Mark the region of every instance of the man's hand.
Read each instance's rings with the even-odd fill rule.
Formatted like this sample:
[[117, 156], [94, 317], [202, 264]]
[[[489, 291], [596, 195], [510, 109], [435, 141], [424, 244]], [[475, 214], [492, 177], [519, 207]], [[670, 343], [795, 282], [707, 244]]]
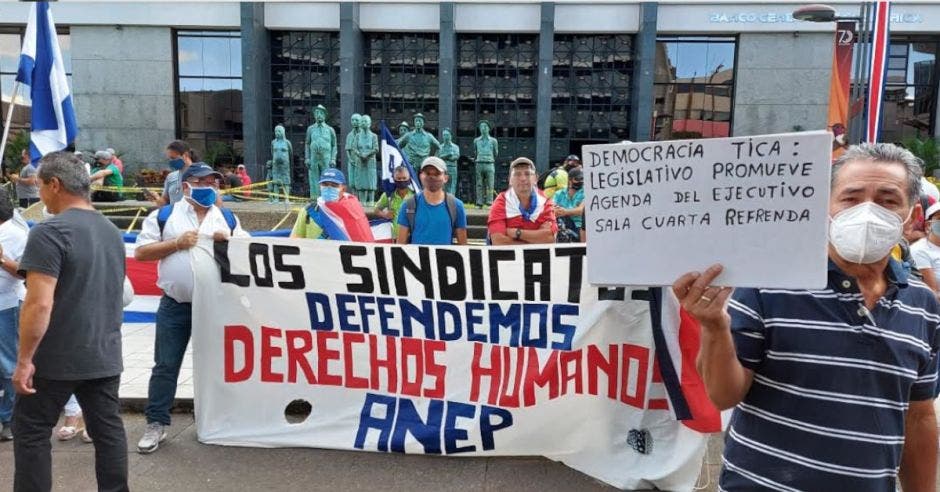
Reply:
[[29, 395], [37, 393], [33, 386], [33, 375], [35, 371], [35, 367], [31, 361], [27, 362], [18, 362], [15, 368], [12, 380], [16, 393], [23, 395]]
[[731, 287], [722, 287], [711, 285], [714, 280], [723, 270], [722, 266], [717, 264], [710, 267], [702, 274], [695, 272], [688, 273], [679, 278], [673, 285], [673, 291], [683, 308], [701, 323], [703, 327], [713, 329], [730, 326], [730, 317], [726, 309], [726, 303], [733, 291]]
[[190, 249], [196, 245], [198, 241], [198, 234], [196, 230], [192, 230], [184, 233], [180, 236], [176, 238], [175, 243], [178, 250], [186, 250]]

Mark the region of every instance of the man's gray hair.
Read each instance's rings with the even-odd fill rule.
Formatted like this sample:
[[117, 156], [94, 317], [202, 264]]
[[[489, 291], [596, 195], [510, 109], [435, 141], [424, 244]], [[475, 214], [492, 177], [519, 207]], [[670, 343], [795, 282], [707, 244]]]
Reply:
[[58, 178], [64, 190], [72, 195], [88, 198], [90, 193], [90, 179], [83, 162], [71, 152], [59, 151], [46, 154], [39, 162], [38, 177], [45, 183], [50, 182], [52, 178]]
[[897, 163], [903, 165], [906, 169], [909, 206], [918, 203], [921, 192], [921, 185], [920, 181], [923, 174], [923, 162], [908, 150], [893, 144], [881, 143], [875, 144], [863, 143], [848, 148], [832, 165], [831, 184], [835, 183], [838, 172], [847, 162], [855, 161]]

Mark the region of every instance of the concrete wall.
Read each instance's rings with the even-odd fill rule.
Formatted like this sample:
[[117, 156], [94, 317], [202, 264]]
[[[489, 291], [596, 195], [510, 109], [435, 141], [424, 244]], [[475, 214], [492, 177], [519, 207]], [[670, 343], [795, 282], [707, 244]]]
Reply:
[[826, 129], [833, 44], [833, 33], [780, 33], [776, 34], [741, 34], [739, 38], [736, 72], [733, 126], [733, 136], [794, 131], [793, 127], [798, 125], [806, 130]]
[[71, 31], [73, 79], [73, 95], [80, 131], [76, 144], [78, 150], [100, 149], [112, 147], [122, 154], [126, 174], [135, 174], [138, 167], [150, 167], [163, 160], [162, 150], [175, 136], [174, 85], [171, 30], [167, 27], [72, 26]]

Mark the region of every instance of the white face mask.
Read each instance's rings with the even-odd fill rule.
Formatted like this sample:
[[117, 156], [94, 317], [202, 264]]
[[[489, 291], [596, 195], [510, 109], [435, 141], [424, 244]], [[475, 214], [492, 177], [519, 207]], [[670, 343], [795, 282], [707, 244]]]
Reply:
[[898, 214], [872, 202], [868, 201], [839, 212], [830, 219], [829, 241], [841, 258], [853, 263], [864, 264], [875, 263], [885, 258], [894, 246], [901, 241], [903, 230], [903, 221]]

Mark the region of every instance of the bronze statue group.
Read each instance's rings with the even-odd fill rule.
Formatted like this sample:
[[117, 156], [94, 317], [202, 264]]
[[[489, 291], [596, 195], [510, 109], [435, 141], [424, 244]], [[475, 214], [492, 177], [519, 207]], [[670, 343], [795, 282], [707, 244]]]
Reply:
[[[372, 120], [370, 116], [357, 114], [351, 116], [351, 129], [345, 140], [345, 168], [349, 190], [366, 207], [374, 204], [378, 178], [379, 136], [372, 131]], [[446, 128], [442, 130], [440, 141], [424, 128], [425, 116], [418, 112], [413, 118], [413, 129], [404, 121], [399, 126], [397, 143], [408, 162], [417, 169], [428, 156], [435, 155], [446, 163], [447, 172], [452, 178], [447, 184], [447, 192], [454, 194], [456, 190], [457, 162], [461, 155], [460, 147], [453, 142], [452, 132]], [[327, 109], [319, 104], [314, 109], [314, 123], [307, 128], [304, 140], [304, 164], [308, 173], [310, 199], [318, 199], [320, 175], [328, 168], [337, 167], [338, 142], [335, 130], [327, 122]], [[490, 206], [494, 198], [494, 186], [495, 166], [499, 151], [497, 139], [491, 136], [491, 125], [485, 120], [478, 123], [479, 136], [474, 139], [475, 154], [471, 159], [475, 164], [475, 202], [478, 207]], [[272, 201], [289, 201], [294, 147], [286, 137], [284, 126], [277, 125], [271, 147], [271, 160], [267, 162], [266, 171]]]

